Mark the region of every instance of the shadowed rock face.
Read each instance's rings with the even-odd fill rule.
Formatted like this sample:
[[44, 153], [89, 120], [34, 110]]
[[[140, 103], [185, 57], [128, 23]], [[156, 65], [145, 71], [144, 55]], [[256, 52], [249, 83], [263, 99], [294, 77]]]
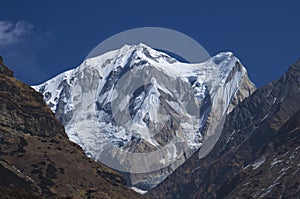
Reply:
[[254, 163], [247, 165], [242, 171], [238, 172], [235, 176], [225, 183], [222, 186], [216, 194], [220, 197], [225, 196], [229, 198], [242, 198], [256, 196], [275, 198], [281, 195], [285, 198], [298, 198], [300, 190], [299, 185], [300, 180], [298, 176], [300, 176], [300, 170], [299, 166], [300, 160], [300, 112], [298, 111], [289, 121], [285, 123], [278, 133], [267, 146], [265, 146], [257, 156], [256, 160], [253, 161]]
[[0, 74], [4, 74], [11, 77], [13, 76], [13, 72], [4, 65], [3, 59], [0, 55]]
[[93, 197], [94, 198], [140, 198], [141, 196], [124, 186], [125, 182], [119, 174], [96, 162], [86, 156], [80, 147], [70, 141], [66, 135], [63, 127], [58, 121], [53, 113], [44, 103], [43, 96], [27, 85], [19, 81], [14, 78], [11, 71], [1, 63], [0, 78], [0, 185], [0, 196], [6, 198], [54, 198], [58, 197], [83, 198]]
[[300, 59], [278, 80], [270, 83], [255, 91], [251, 96], [247, 98], [234, 109], [226, 119], [221, 136], [209, 155], [200, 160], [197, 153], [192, 156], [187, 162], [178, 169], [162, 183], [146, 194], [150, 198], [235, 198], [268, 197], [273, 198], [278, 196], [289, 197], [294, 197], [299, 196], [300, 192], [299, 186], [300, 182], [299, 167], [300, 149], [299, 145], [300, 141], [299, 132], [300, 125], [299, 121], [300, 97]]

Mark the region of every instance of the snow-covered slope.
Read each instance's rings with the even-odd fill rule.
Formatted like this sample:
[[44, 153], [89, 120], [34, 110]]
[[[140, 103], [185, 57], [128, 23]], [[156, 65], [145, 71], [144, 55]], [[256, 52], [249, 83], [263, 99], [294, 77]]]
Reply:
[[70, 139], [80, 145], [89, 156], [115, 169], [127, 172], [130, 186], [136, 186], [143, 189], [148, 189], [155, 186], [194, 153], [199, 147], [203, 146], [203, 156], [209, 151], [217, 139], [227, 113], [240, 101], [251, 94], [255, 88], [247, 76], [246, 70], [232, 53], [228, 52], [221, 53], [204, 63], [194, 64], [181, 63], [166, 54], [152, 49], [144, 44], [130, 46], [126, 45], [117, 50], [109, 52], [97, 57], [87, 59], [78, 67], [63, 73], [38, 86], [32, 87], [42, 93], [46, 102], [55, 113], [57, 117], [63, 124]]

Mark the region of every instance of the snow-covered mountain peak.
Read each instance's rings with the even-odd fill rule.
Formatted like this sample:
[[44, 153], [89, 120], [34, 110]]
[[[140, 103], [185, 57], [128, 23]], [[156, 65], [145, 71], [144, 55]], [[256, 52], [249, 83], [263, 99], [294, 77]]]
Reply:
[[[80, 145], [89, 156], [116, 169], [131, 173], [144, 173], [140, 175], [131, 174], [131, 184], [139, 186], [139, 183], [147, 184], [148, 188], [152, 187], [159, 183], [198, 149], [205, 144], [204, 140], [213, 135], [222, 128], [222, 122], [230, 110], [240, 101], [252, 93], [255, 88], [247, 76], [246, 70], [237, 58], [230, 52], [221, 53], [202, 63], [194, 64], [182, 63], [162, 52], [153, 49], [143, 44], [137, 45], [125, 45], [119, 49], [108, 52], [102, 55], [84, 60], [82, 64], [76, 68], [65, 72], [40, 85], [32, 87], [44, 95], [44, 99], [55, 113], [57, 117], [63, 124], [70, 139]], [[128, 152], [144, 154], [137, 157]], [[119, 163], [111, 165], [111, 159]]]
[[89, 70], [92, 68], [97, 69], [102, 77], [106, 77], [111, 70], [117, 70], [118, 67], [124, 68], [129, 66], [133, 67], [139, 65], [143, 65], [154, 66], [157, 64], [170, 64], [178, 62], [176, 59], [171, 57], [165, 53], [155, 50], [146, 45], [141, 43], [137, 45], [124, 45], [119, 49], [108, 52], [102, 55], [84, 60], [80, 66], [75, 69], [74, 73], [78, 73], [84, 70]]

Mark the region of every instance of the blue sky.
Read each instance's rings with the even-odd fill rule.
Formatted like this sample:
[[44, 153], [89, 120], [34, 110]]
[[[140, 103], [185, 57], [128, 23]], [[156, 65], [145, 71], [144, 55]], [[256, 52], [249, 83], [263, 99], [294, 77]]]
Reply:
[[113, 35], [126, 30], [134, 28], [151, 26], [168, 28], [182, 32], [196, 40], [212, 55], [222, 51], [232, 51], [241, 61], [247, 69], [251, 79], [258, 87], [278, 78], [287, 70], [288, 66], [295, 62], [300, 56], [300, 28], [299, 24], [300, 16], [299, 8], [300, 4], [298, 0], [280, 1], [239, 1], [235, 0], [219, 1], [129, 1], [94, 1], [90, 0], [82, 1], [63, 0], [59, 1], [37, 1], [32, 0], [24, 1], [12, 0], [8, 1], [1, 1], [0, 13], [0, 53], [4, 58], [5, 63], [15, 71], [15, 76], [28, 84], [38, 84], [68, 69], [78, 66], [91, 50], [100, 42]]

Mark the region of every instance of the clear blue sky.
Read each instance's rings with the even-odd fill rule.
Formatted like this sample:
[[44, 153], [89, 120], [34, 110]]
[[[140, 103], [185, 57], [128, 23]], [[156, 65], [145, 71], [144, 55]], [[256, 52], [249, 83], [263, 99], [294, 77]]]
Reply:
[[30, 0], [24, 1], [10, 0], [0, 2], [0, 53], [5, 59], [5, 63], [15, 71], [15, 76], [28, 84], [35, 84], [40, 83], [68, 69], [76, 67], [97, 44], [109, 37], [122, 31], [134, 28], [152, 26], [170, 28], [184, 33], [198, 41], [212, 56], [222, 51], [232, 51], [240, 59], [247, 69], [251, 79], [259, 86], [276, 79], [287, 70], [288, 66], [295, 62], [300, 56], [300, 0], [248, 1], [229, 0], [225, 1], [158, 1], [154, 0], [150, 1], [115, 1], [97, 0], [75, 1], [71, 0], [49, 1]]

